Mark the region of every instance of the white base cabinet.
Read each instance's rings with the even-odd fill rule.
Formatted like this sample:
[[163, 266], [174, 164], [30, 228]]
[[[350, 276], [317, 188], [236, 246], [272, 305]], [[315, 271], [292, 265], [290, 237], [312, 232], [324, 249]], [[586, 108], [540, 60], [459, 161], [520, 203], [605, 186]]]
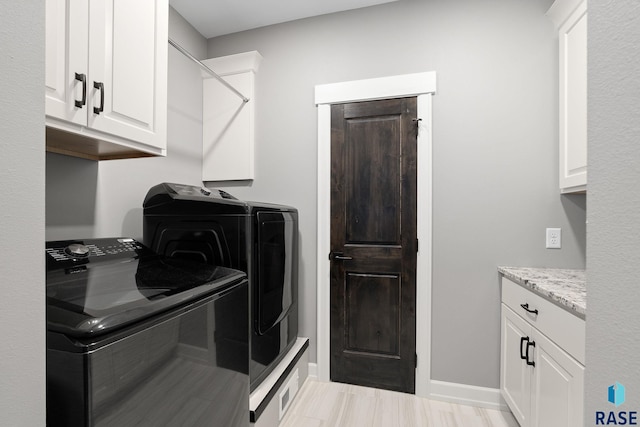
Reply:
[[[501, 346], [501, 392], [507, 404], [521, 427], [583, 427], [584, 371], [584, 321], [503, 277], [502, 283]], [[566, 343], [568, 348], [563, 348], [564, 342], [563, 336], [573, 336]], [[556, 343], [544, 332], [548, 331], [555, 337]], [[559, 335], [553, 329], [564, 329]]]
[[47, 150], [96, 159], [130, 157], [166, 154], [168, 22], [168, 0], [138, 0], [134, 2], [123, 0], [46, 0], [46, 59], [45, 102], [47, 133]]

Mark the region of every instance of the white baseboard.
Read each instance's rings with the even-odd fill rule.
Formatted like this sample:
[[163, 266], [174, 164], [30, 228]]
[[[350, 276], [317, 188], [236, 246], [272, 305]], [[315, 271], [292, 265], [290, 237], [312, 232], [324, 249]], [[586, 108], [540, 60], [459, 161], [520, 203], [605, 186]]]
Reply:
[[[500, 389], [489, 388], [434, 380], [430, 380], [429, 394], [423, 397], [430, 399], [437, 400], [466, 405], [504, 411], [510, 411], [501, 394]], [[317, 363], [308, 363], [308, 377], [317, 381]]]
[[318, 370], [317, 363], [311, 363], [311, 361], [308, 365], [308, 377], [313, 378], [311, 379], [317, 380], [318, 378]]
[[431, 380], [430, 385], [430, 393], [428, 398], [432, 399], [473, 406], [504, 411], [508, 411], [508, 407], [501, 394], [499, 389], [480, 387], [476, 386]]

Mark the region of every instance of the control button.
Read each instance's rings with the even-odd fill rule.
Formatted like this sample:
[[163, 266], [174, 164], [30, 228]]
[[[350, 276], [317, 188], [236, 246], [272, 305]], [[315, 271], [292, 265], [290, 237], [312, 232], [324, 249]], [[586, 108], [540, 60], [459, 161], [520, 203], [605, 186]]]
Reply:
[[65, 248], [65, 252], [69, 255], [75, 257], [87, 257], [89, 254], [89, 249], [87, 246], [80, 244], [71, 244]]
[[203, 195], [208, 196], [212, 193], [207, 189], [205, 188], [200, 188], [200, 191]]

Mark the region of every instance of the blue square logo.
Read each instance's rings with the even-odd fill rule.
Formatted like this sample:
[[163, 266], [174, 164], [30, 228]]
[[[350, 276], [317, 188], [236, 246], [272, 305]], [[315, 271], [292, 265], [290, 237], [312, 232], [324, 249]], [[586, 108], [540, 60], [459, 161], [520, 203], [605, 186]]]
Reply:
[[625, 387], [617, 381], [616, 383], [608, 388], [608, 401], [613, 404], [617, 407], [625, 402]]

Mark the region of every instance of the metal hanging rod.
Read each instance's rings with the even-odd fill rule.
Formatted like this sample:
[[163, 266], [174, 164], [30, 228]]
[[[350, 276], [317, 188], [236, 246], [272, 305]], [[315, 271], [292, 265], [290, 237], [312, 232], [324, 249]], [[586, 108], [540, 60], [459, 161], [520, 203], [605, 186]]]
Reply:
[[236, 89], [227, 82], [220, 76], [208, 67], [202, 62], [196, 58], [192, 55], [186, 50], [170, 38], [169, 37], [168, 43], [192, 61], [199, 65], [202, 69], [215, 78], [221, 83], [235, 94], [241, 98], [244, 103], [249, 102], [249, 98], [246, 97]]

